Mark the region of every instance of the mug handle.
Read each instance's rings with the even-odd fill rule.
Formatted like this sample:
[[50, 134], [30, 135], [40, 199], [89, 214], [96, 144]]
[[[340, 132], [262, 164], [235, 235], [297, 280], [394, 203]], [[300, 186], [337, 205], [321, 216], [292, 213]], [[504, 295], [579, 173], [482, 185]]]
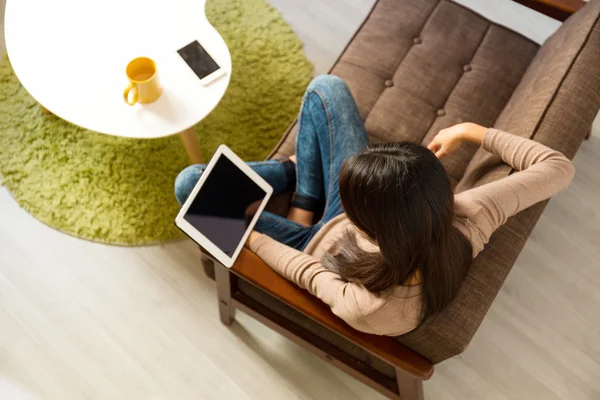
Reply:
[[[137, 85], [131, 82], [130, 82], [129, 86], [124, 90], [124, 98], [125, 102], [131, 106], [132, 106], [138, 102], [138, 92]], [[131, 90], [132, 90], [135, 89], [135, 94], [134, 92], [132, 100], [130, 103], [129, 98], [129, 94]]]

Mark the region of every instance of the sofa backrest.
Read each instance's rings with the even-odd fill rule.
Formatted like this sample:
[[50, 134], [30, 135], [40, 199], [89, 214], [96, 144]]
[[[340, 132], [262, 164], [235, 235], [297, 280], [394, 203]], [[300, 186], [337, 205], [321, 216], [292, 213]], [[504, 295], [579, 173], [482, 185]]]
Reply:
[[[484, 125], [492, 125], [505, 106], [538, 49], [538, 45], [510, 30], [492, 23], [469, 9], [450, 1], [441, 0], [379, 0], [363, 24], [333, 67], [331, 73], [342, 77], [348, 84], [356, 100], [372, 142], [408, 140], [426, 145], [440, 129], [464, 121], [472, 121]], [[443, 162], [454, 186], [460, 181], [471, 158], [478, 148], [466, 145]], [[293, 151], [294, 126], [271, 156], [285, 156]]]
[[[600, 0], [594, 0], [567, 20], [546, 42], [538, 52], [506, 106], [495, 122], [495, 127], [524, 137], [528, 137], [564, 153], [567, 157], [572, 158], [589, 131], [600, 106]], [[398, 339], [433, 361], [438, 362], [460, 353], [466, 348], [495, 298], [541, 214], [547, 202], [543, 202], [525, 210], [512, 218], [494, 234], [489, 243], [476, 259], [458, 296], [448, 309], [427, 321], [416, 330]], [[511, 168], [504, 164], [496, 157], [480, 149], [473, 157], [456, 189], [460, 191], [505, 177], [512, 172]]]

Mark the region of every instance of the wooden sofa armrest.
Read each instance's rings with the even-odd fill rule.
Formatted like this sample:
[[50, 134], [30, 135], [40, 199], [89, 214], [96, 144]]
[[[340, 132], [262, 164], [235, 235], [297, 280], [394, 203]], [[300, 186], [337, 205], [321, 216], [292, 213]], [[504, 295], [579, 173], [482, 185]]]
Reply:
[[428, 380], [433, 373], [434, 367], [429, 360], [390, 337], [367, 334], [354, 329], [332, 313], [329, 307], [317, 298], [279, 275], [250, 250], [244, 248], [230, 271], [260, 288], [300, 312], [372, 354], [397, 368], [401, 369], [411, 376], [421, 380]]
[[586, 2], [582, 0], [512, 0], [559, 21], [564, 21], [572, 14], [584, 6]]

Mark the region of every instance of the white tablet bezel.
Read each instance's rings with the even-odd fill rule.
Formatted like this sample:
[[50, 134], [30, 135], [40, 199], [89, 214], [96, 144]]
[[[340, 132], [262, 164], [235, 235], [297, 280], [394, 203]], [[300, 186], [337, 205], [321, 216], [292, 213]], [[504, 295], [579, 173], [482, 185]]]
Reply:
[[[231, 150], [226, 145], [221, 145], [217, 150], [210, 161], [205, 170], [175, 219], [175, 224], [179, 228], [226, 267], [231, 268], [245, 244], [248, 237], [269, 200], [273, 192], [273, 188], [259, 175]], [[184, 219], [184, 216], [209, 175], [220, 156], [226, 157], [232, 162], [254, 182], [262, 189], [266, 192], [265, 196], [236, 249], [231, 257], [227, 255], [197, 229]], [[224, 185], [228, 183], [223, 182]]]

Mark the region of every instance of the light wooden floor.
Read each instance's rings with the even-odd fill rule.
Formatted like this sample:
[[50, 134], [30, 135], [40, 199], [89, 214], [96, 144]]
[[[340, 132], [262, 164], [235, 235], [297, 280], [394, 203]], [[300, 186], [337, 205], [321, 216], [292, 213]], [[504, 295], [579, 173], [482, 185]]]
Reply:
[[[200, 272], [195, 247], [189, 242], [142, 248], [123, 248], [100, 245], [72, 238], [48, 228], [21, 210], [4, 188], [0, 188], [0, 399], [186, 400], [191, 399], [377, 399], [379, 395], [242, 314], [230, 329], [218, 322], [214, 284]], [[440, 364], [433, 379], [425, 385], [428, 399], [457, 400], [541, 399], [548, 400], [592, 400], [600, 398], [600, 189], [600, 137], [586, 142], [575, 159], [578, 174], [570, 188], [551, 202], [503, 289], [468, 350], [460, 357]], [[325, 72], [370, 6], [371, 0], [272, 0], [304, 40], [308, 56], [315, 62], [317, 72]], [[486, 1], [493, 15], [521, 16], [527, 20], [525, 26], [541, 39], [554, 28], [545, 21], [502, 7], [502, 1]], [[482, 7], [485, 0], [469, 2]]]

